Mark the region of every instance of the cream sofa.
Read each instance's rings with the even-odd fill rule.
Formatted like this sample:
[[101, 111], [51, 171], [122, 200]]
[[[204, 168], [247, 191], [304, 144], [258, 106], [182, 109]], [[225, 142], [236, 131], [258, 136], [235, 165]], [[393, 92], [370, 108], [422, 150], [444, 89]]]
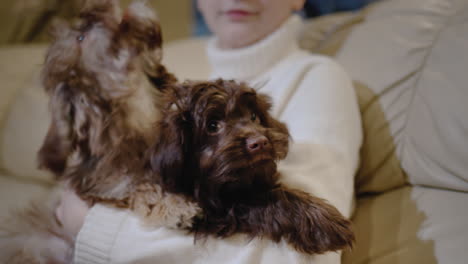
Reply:
[[[334, 56], [349, 72], [355, 81], [362, 113], [365, 137], [361, 153], [361, 164], [356, 180], [356, 209], [353, 217], [357, 238], [354, 250], [343, 255], [343, 263], [468, 263], [468, 40], [468, 0], [383, 0], [357, 13], [344, 13], [323, 17], [307, 23], [301, 36], [301, 46], [312, 51]], [[0, 217], [8, 213], [8, 209], [47, 193], [51, 185], [50, 175], [36, 170], [35, 154], [45, 133], [48, 121], [46, 99], [38, 83], [38, 75], [44, 51], [44, 45], [0, 47]], [[206, 39], [188, 39], [168, 44], [165, 51], [165, 62], [180, 78], [201, 79], [207, 76], [210, 70], [203, 49]]]

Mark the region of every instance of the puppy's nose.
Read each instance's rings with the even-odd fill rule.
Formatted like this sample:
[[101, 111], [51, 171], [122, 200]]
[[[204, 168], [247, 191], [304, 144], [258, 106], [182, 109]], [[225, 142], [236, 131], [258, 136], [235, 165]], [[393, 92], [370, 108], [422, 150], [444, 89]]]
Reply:
[[261, 135], [258, 135], [254, 136], [248, 137], [246, 141], [247, 149], [250, 154], [254, 154], [260, 152], [269, 146], [269, 144], [268, 140], [265, 136]]

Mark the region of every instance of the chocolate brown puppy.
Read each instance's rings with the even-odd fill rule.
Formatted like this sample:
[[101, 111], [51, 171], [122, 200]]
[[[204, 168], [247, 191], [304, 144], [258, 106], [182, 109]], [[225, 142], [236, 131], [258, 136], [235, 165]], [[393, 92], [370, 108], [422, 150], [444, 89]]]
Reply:
[[197, 219], [192, 229], [198, 236], [213, 235], [220, 237], [226, 237], [236, 233], [244, 233], [252, 237], [264, 237], [277, 242], [283, 239], [293, 245], [296, 250], [310, 254], [314, 254], [338, 250], [351, 246], [354, 240], [354, 235], [351, 229], [351, 222], [341, 215], [338, 210], [323, 200], [301, 191], [288, 188], [277, 181], [281, 176], [277, 170], [277, 162], [285, 157], [288, 151], [289, 136], [287, 127], [269, 114], [270, 105], [268, 96], [257, 93], [246, 85], [230, 81], [219, 80], [211, 82], [186, 83], [169, 89], [163, 117], [159, 124], [159, 141], [153, 149], [152, 166], [161, 176], [163, 189], [186, 195], [196, 201], [203, 210], [203, 216]]

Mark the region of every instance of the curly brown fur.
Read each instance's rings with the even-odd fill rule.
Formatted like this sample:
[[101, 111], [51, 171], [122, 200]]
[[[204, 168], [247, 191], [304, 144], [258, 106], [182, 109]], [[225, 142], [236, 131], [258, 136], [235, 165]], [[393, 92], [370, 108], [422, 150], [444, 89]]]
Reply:
[[354, 239], [350, 221], [341, 215], [338, 210], [321, 199], [297, 190], [290, 189], [278, 182], [279, 175], [275, 163], [287, 155], [289, 135], [285, 125], [271, 117], [268, 111], [270, 107], [269, 98], [244, 85], [231, 81], [219, 81], [211, 82], [189, 83], [174, 87], [172, 93], [168, 93], [167, 103], [165, 107], [164, 118], [160, 123], [158, 133], [160, 140], [154, 147], [152, 166], [163, 177], [163, 188], [190, 196], [198, 202], [203, 211], [203, 217], [198, 218], [192, 230], [200, 237], [211, 234], [220, 237], [226, 237], [236, 233], [245, 233], [252, 237], [265, 237], [277, 242], [284, 238], [299, 251], [311, 254], [339, 250], [351, 246]]
[[[147, 151], [155, 142], [154, 126], [161, 116], [158, 106], [160, 92], [177, 80], [161, 64], [161, 34], [157, 18], [142, 1], [132, 3], [121, 18], [116, 0], [87, 0], [76, 24], [70, 25], [64, 22], [56, 26], [53, 32], [54, 39], [47, 52], [42, 74], [44, 87], [50, 98], [51, 125], [38, 155], [40, 167], [52, 171], [58, 182], [71, 188], [83, 199], [90, 203], [103, 202], [116, 206], [130, 208], [150, 226], [191, 227], [193, 217], [199, 213], [199, 207], [182, 195], [176, 195], [166, 192], [152, 180], [156, 177], [150, 165]], [[15, 259], [27, 263], [26, 259], [34, 259], [39, 263], [56, 263], [53, 259], [46, 259], [44, 247], [38, 243], [36, 248], [18, 249]], [[21, 241], [25, 237], [21, 229], [13, 229], [1, 239], [15, 239]], [[56, 226], [54, 211], [46, 211], [43, 220], [50, 226]], [[27, 222], [32, 215], [26, 214], [17, 217]], [[56, 239], [62, 233], [53, 231], [49, 236]], [[154, 87], [147, 78], [147, 73], [158, 86]], [[0, 248], [0, 255], [6, 250], [14, 245]], [[37, 231], [43, 237], [48, 233]]]
[[[80, 15], [80, 22], [75, 26], [63, 25], [55, 31], [55, 39], [48, 50], [43, 70], [43, 81], [45, 89], [49, 95], [52, 121], [44, 143], [39, 152], [39, 165], [55, 173], [59, 181], [65, 182], [76, 191], [78, 195], [92, 203], [97, 201], [127, 207], [132, 203], [132, 195], [148, 188], [140, 185], [148, 185], [153, 173], [149, 167], [145, 152], [155, 139], [153, 126], [160, 118], [158, 103], [161, 92], [165, 86], [173, 83], [177, 80], [159, 64], [161, 57], [161, 35], [158, 21], [152, 12], [141, 2], [133, 2], [120, 19], [115, 1], [106, 0], [88, 1]], [[146, 77], [147, 72], [161, 83], [156, 89]]]

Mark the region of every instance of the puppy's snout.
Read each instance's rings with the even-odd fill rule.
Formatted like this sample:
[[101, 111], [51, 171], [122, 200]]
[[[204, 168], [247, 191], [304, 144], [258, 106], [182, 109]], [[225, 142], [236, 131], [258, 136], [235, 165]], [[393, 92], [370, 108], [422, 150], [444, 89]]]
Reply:
[[251, 154], [255, 154], [261, 152], [267, 148], [269, 147], [269, 142], [267, 138], [265, 136], [261, 135], [256, 135], [248, 138], [247, 137], [246, 143], [247, 151]]

